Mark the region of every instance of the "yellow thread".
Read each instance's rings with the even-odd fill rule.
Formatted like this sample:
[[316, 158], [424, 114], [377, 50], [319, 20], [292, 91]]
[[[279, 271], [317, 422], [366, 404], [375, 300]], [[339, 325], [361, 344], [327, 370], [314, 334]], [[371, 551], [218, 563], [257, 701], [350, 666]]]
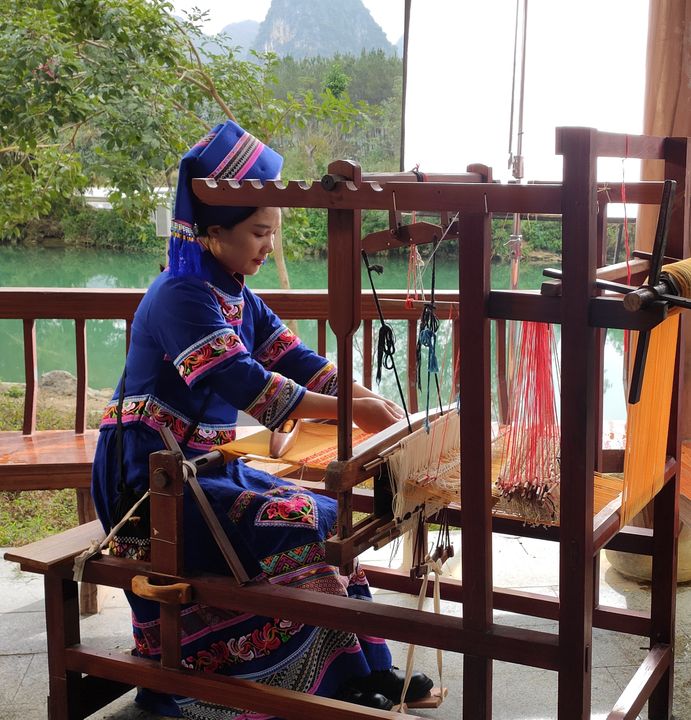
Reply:
[[[671, 401], [676, 357], [676, 350], [679, 322], [679, 314], [668, 317], [663, 323], [654, 328], [651, 333], [640, 400], [637, 404], [628, 406], [627, 430], [624, 460], [624, 474], [620, 525], [624, 526], [649, 503], [663, 485]], [[609, 476], [596, 473], [596, 486], [598, 481]]]
[[685, 260], [668, 264], [663, 266], [662, 272], [673, 279], [679, 291], [681, 297], [691, 298], [691, 258]]

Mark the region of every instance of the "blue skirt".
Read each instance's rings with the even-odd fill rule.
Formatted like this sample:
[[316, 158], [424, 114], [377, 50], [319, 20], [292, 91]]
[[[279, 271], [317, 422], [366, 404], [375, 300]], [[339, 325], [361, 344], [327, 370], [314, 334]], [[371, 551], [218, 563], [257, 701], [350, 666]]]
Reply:
[[[336, 526], [336, 501], [307, 491], [295, 485], [236, 461], [197, 478], [250, 577], [257, 581], [372, 601], [365, 574], [357, 568], [349, 578], [324, 561], [324, 542]], [[183, 667], [232, 676], [317, 695], [334, 696], [348, 680], [391, 667], [391, 655], [384, 640], [341, 631], [314, 627], [274, 617], [266, 617], [193, 603], [181, 608]], [[189, 573], [208, 572], [229, 574], [229, 570], [193, 499], [186, 494], [184, 500], [185, 567]], [[117, 501], [119, 475], [114, 427], [102, 429], [94, 463], [92, 491], [99, 516], [107, 531], [117, 520], [112, 514]], [[251, 718], [257, 720], [268, 716], [230, 707], [221, 707], [190, 698], [165, 695], [142, 689], [136, 700], [152, 713], [198, 720]], [[137, 493], [148, 487], [148, 455], [161, 448], [157, 434], [141, 423], [123, 428], [124, 475]], [[160, 658], [159, 605], [126, 592], [133, 614], [134, 654], [153, 659]], [[111, 554], [148, 560], [149, 544], [145, 538], [117, 536], [111, 544]]]

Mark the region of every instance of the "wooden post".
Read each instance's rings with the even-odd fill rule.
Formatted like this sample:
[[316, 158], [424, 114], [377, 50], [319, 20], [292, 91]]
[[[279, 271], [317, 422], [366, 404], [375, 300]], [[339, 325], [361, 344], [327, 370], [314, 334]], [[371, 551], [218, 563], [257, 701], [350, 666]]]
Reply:
[[50, 720], [75, 720], [82, 717], [79, 707], [79, 690], [80, 674], [66, 670], [65, 659], [65, 649], [80, 642], [78, 587], [77, 583], [71, 580], [65, 580], [49, 572], [44, 579], [45, 595], [46, 599], [50, 598], [52, 602], [46, 602], [46, 629], [47, 633], [49, 682], [48, 713]]
[[[684, 422], [688, 423], [683, 414], [686, 401], [684, 390], [685, 371], [691, 371], [691, 362], [683, 350], [687, 347], [688, 319], [685, 312], [680, 320], [677, 362], [675, 369], [675, 390], [672, 395], [668, 454], [677, 459], [677, 469], [674, 476], [653, 500], [653, 541], [651, 603], [651, 625], [650, 644], [665, 643], [674, 648], [675, 633], [678, 537], [679, 531], [679, 491], [681, 468], [681, 444]], [[686, 139], [667, 139], [665, 146], [665, 178], [676, 180], [677, 188], [669, 230], [667, 254], [678, 257], [688, 257], [691, 249], [689, 222], [691, 215], [691, 150]], [[671, 667], [667, 669], [650, 697], [648, 717], [652, 720], [668, 720], [672, 713], [673, 681], [673, 657]]]
[[597, 254], [596, 217], [597, 212], [594, 131], [587, 128], [557, 129], [557, 152], [564, 156], [562, 221], [563, 231], [562, 324], [561, 333], [561, 416], [560, 553], [559, 596], [560, 600], [559, 637], [561, 658], [558, 683], [558, 720], [582, 720], [590, 717], [591, 696], [593, 580], [593, 480], [595, 453], [595, 380], [596, 332], [589, 324], [589, 298], [594, 295]]
[[[490, 323], [487, 314], [487, 301], [490, 289], [490, 259], [491, 237], [489, 214], [464, 214], [459, 222], [459, 294], [460, 298], [459, 339], [462, 350], [460, 360], [461, 447], [473, 449], [461, 454], [461, 500], [463, 527], [462, 546], [463, 618], [464, 630], [487, 632], [492, 622], [492, 596], [493, 588], [492, 565], [491, 494]], [[492, 718], [492, 658], [466, 654], [463, 663], [463, 718], [488, 719]]]
[[[153, 571], [176, 576], [183, 575], [183, 479], [182, 458], [180, 454], [169, 451], [161, 451], [150, 455], [151, 523], [151, 565]], [[180, 636], [181, 631], [180, 608], [178, 604], [160, 603], [161, 663], [164, 667], [179, 668], [181, 655]]]
[[31, 435], [35, 431], [36, 425], [37, 391], [37, 360], [35, 320], [24, 318], [23, 323], [24, 345], [25, 387], [24, 414], [22, 431], [24, 435]]
[[[329, 323], [336, 337], [338, 374], [338, 460], [348, 460], [352, 454], [352, 338], [360, 323], [361, 313], [361, 288], [360, 261], [361, 245], [360, 210], [342, 210], [328, 209], [328, 276], [329, 298]], [[343, 182], [351, 182], [357, 187], [361, 180], [361, 168], [350, 161], [336, 161], [328, 165], [329, 173], [345, 178]], [[338, 200], [338, 190], [334, 189], [334, 200]]]

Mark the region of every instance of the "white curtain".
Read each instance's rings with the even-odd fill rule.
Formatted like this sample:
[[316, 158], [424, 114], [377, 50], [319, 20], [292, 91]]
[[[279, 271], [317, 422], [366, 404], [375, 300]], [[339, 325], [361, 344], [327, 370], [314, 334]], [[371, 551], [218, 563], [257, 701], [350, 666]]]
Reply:
[[[419, 162], [423, 171], [463, 172], [468, 164], [478, 162], [492, 166], [496, 178], [508, 180], [508, 143], [516, 0], [435, 0], [431, 2], [412, 0], [408, 68], [405, 164], [406, 169]], [[613, 132], [640, 133], [642, 128], [648, 0], [582, 0], [566, 3], [553, 0], [528, 0], [528, 17], [523, 155], [526, 179], [561, 180], [561, 158], [554, 154], [555, 127], [568, 125], [587, 126]], [[621, 161], [602, 164], [598, 175], [605, 180], [621, 180]], [[626, 169], [633, 179], [639, 175], [637, 166]]]

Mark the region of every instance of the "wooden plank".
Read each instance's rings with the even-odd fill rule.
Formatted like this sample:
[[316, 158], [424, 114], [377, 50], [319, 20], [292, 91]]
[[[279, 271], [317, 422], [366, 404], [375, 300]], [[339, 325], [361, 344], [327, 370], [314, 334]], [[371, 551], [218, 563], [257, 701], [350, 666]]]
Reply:
[[655, 644], [648, 653], [646, 657], [620, 696], [612, 710], [607, 716], [607, 720], [635, 720], [663, 675], [668, 671], [672, 662], [672, 650], [669, 644]]
[[66, 565], [71, 568], [74, 557], [90, 546], [92, 540], [102, 540], [105, 536], [100, 521], [96, 520], [91, 522], [43, 539], [19, 548], [13, 548], [6, 551], [4, 556], [6, 560], [19, 563], [23, 571], [45, 574], [57, 565]]
[[74, 672], [91, 673], [98, 676], [148, 688], [156, 692], [171, 693], [198, 698], [207, 702], [261, 712], [291, 720], [301, 720], [305, 718], [340, 720], [393, 720], [401, 716], [395, 713], [372, 709], [314, 695], [306, 694], [215, 673], [208, 673], [162, 667], [154, 661], [122, 654], [107, 654], [95, 649], [81, 646], [66, 651], [66, 662], [69, 669]]
[[206, 204], [214, 205], [245, 206], [275, 205], [281, 207], [339, 208], [337, 211], [370, 209], [389, 211], [395, 206], [398, 211], [447, 211], [467, 213], [498, 212], [529, 214], [559, 214], [561, 210], [561, 184], [522, 185], [506, 185], [482, 183], [388, 183], [383, 186], [364, 182], [359, 188], [357, 183], [338, 183], [331, 192], [316, 184], [309, 186], [301, 182], [270, 181], [262, 184], [255, 181], [240, 182], [229, 180], [217, 181], [197, 177], [191, 183], [196, 196]]
[[90, 487], [91, 468], [98, 436], [98, 430], [88, 430], [82, 435], [76, 435], [71, 431], [42, 431], [26, 437], [19, 432], [0, 432], [0, 490], [9, 490], [54, 489], [66, 487]]
[[565, 128], [561, 127], [556, 129], [556, 154], [565, 154], [571, 132], [577, 130], [593, 132], [595, 137], [592, 155], [602, 157], [614, 157], [621, 158], [628, 157], [644, 159], [659, 159], [664, 157], [664, 138], [658, 137], [615, 133], [595, 132], [585, 128]]
[[85, 569], [84, 580], [114, 587], [129, 588], [132, 576], [139, 574], [147, 574], [154, 583], [188, 582], [192, 587], [195, 601], [217, 607], [238, 610], [250, 610], [256, 614], [273, 616], [276, 607], [280, 607], [282, 617], [314, 625], [350, 631], [356, 626], [361, 633], [463, 653], [469, 653], [554, 670], [558, 667], [557, 636], [539, 631], [490, 625], [485, 633], [465, 628], [462, 619], [379, 603], [364, 603], [360, 600], [311, 592], [263, 583], [240, 587], [230, 578], [215, 576], [171, 577], [152, 573], [146, 563], [103, 556], [89, 562]]
[[[624, 184], [624, 187], [627, 203], [648, 204], [659, 205], [662, 192], [663, 183], [658, 181], [644, 181], [640, 182], [628, 182]], [[622, 203], [624, 195], [622, 191], [622, 185], [620, 181], [608, 183], [598, 183], [598, 204], [605, 207], [610, 203]]]
[[[75, 318], [96, 319], [132, 318], [145, 290], [136, 290], [111, 288], [103, 289], [45, 288], [5, 288], [0, 288], [0, 319], [14, 319], [18, 318], [35, 319]], [[30, 302], [26, 303], [26, 297], [30, 297]]]
[[[50, 288], [0, 288], [0, 319], [125, 319], [128, 331], [136, 307], [143, 296], [145, 290]], [[260, 290], [255, 291], [271, 309], [285, 320], [298, 319], [328, 320], [328, 290]], [[381, 298], [390, 298], [401, 302], [387, 307], [387, 317], [394, 319], [418, 319], [419, 308], [407, 308], [404, 303], [407, 291], [387, 290], [380, 292]], [[361, 312], [363, 318], [374, 319], [378, 317], [371, 291], [363, 290]], [[435, 294], [439, 303], [458, 302], [458, 293], [453, 290], [440, 290]], [[294, 302], [297, 294], [301, 302]]]
[[487, 304], [487, 317], [498, 320], [520, 320], [551, 323], [557, 324], [561, 322], [561, 300], [557, 297], [547, 297], [535, 291], [521, 290], [493, 290], [488, 293]]

